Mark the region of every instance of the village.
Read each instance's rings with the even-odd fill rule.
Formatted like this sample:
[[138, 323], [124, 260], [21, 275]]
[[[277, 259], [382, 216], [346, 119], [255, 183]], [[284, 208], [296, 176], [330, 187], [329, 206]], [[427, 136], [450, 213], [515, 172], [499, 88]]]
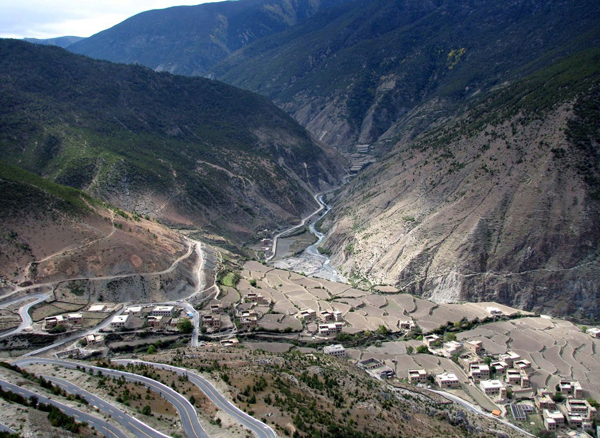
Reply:
[[[370, 293], [350, 286], [307, 277], [291, 272], [270, 268], [256, 262], [248, 262], [235, 286], [222, 286], [220, 294], [197, 308], [199, 315], [200, 347], [221, 348], [244, 347], [265, 336], [277, 342], [295, 340], [305, 344], [311, 356], [319, 352], [352, 363], [375, 379], [384, 380], [393, 388], [399, 385], [412, 385], [427, 391], [439, 391], [531, 431], [543, 429], [559, 437], [597, 437], [596, 425], [600, 387], [595, 378], [600, 365], [594, 352], [600, 347], [600, 328], [582, 329], [564, 321], [539, 316], [493, 303], [435, 304], [382, 286]], [[78, 339], [77, 347], [58, 353], [59, 358], [81, 358], [96, 354], [106, 354], [110, 349], [104, 341], [112, 334], [127, 335], [132, 339], [190, 333], [193, 328], [194, 314], [179, 304], [136, 304], [94, 303], [77, 312], [48, 316], [38, 323], [37, 329], [51, 333], [76, 332], [91, 327], [98, 329]], [[380, 340], [368, 342], [370, 336]], [[356, 342], [365, 339], [364, 346]]]

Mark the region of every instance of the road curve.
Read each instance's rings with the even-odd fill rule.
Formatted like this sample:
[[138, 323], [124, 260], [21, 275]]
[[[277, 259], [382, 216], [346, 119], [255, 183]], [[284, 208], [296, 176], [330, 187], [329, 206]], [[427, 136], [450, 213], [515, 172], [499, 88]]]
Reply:
[[189, 370], [164, 364], [137, 360], [123, 359], [113, 360], [114, 363], [125, 364], [138, 364], [150, 366], [155, 368], [167, 370], [175, 372], [180, 375], [185, 375], [193, 383], [219, 408], [231, 416], [244, 426], [253, 432], [259, 438], [276, 438], [277, 435], [273, 429], [266, 424], [249, 415], [237, 407], [221, 394], [209, 381]]
[[4, 333], [0, 335], [0, 339], [16, 334], [21, 333], [24, 329], [32, 324], [32, 320], [29, 314], [29, 310], [35, 305], [39, 303], [44, 301], [49, 298], [49, 294], [35, 294], [24, 297], [5, 303], [3, 303], [0, 307], [6, 307], [10, 305], [18, 302], [36, 298], [35, 300], [19, 308], [19, 314], [22, 320], [18, 327], [8, 332]]
[[4, 389], [9, 390], [22, 396], [28, 398], [33, 396], [37, 397], [39, 403], [50, 404], [56, 407], [66, 414], [75, 418], [76, 421], [81, 422], [85, 422], [92, 426], [106, 437], [111, 438], [129, 438], [126, 434], [113, 425], [110, 424], [105, 421], [84, 412], [55, 401], [37, 393], [28, 390], [21, 387], [2, 380], [0, 380], [0, 386]]
[[431, 392], [437, 394], [446, 398], [453, 401], [458, 404], [477, 414], [493, 419], [511, 428], [529, 436], [534, 437], [536, 436], [503, 419], [494, 416], [483, 411], [479, 407], [464, 400], [459, 397], [452, 394], [447, 393], [447, 392], [430, 389], [427, 390]]
[[179, 414], [184, 431], [189, 438], [210, 438], [199, 422], [195, 408], [191, 404], [186, 398], [171, 388], [155, 380], [139, 375], [127, 372], [100, 367], [92, 366], [82, 363], [56, 359], [32, 358], [24, 358], [13, 362], [16, 366], [23, 367], [34, 364], [40, 364], [57, 365], [73, 369], [78, 368], [86, 370], [91, 370], [96, 373], [100, 372], [105, 375], [120, 377], [124, 377], [126, 381], [138, 382], [157, 392], [166, 399], [171, 402]]
[[83, 398], [90, 404], [111, 417], [138, 437], [161, 438], [169, 438], [169, 436], [158, 431], [148, 425], [118, 409], [110, 403], [103, 400], [97, 396], [79, 387], [68, 381], [54, 377], [48, 376], [41, 376], [52, 382], [66, 391], [70, 394], [79, 395]]
[[5, 432], [10, 434], [14, 434], [18, 435], [18, 433], [14, 430], [7, 426], [1, 423], [0, 424], [0, 432]]

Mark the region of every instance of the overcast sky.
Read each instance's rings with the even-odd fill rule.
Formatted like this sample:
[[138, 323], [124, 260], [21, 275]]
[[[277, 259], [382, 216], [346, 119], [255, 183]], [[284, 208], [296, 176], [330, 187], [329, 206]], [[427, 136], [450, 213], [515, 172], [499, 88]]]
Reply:
[[0, 37], [9, 38], [49, 38], [61, 36], [77, 36], [86, 37], [113, 26], [135, 14], [148, 10], [180, 5], [193, 5], [215, 0], [197, 0], [193, 1], [179, 0], [0, 0]]

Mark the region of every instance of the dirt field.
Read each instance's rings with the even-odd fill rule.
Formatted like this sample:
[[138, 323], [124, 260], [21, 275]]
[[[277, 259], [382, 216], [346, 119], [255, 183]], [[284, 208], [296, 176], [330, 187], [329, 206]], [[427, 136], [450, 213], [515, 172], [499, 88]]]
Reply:
[[373, 293], [357, 289], [345, 284], [337, 283], [318, 278], [308, 278], [293, 272], [269, 267], [257, 262], [246, 262], [241, 272], [241, 279], [235, 288], [225, 288], [222, 300], [229, 302], [243, 302], [249, 293], [258, 293], [272, 301], [272, 311], [259, 322], [259, 326], [268, 329], [284, 329], [288, 327], [295, 331], [301, 328], [291, 320], [301, 310], [311, 308], [318, 312], [325, 310], [337, 310], [342, 312], [345, 324], [343, 331], [351, 334], [367, 330], [372, 331], [382, 326], [393, 332], [398, 332], [400, 321], [413, 320], [425, 332], [436, 329], [450, 321], [454, 323], [466, 318], [470, 320], [491, 317], [486, 307], [497, 307], [507, 315], [513, 315], [521, 311], [494, 303], [438, 304], [406, 294], [393, 293], [389, 288], [385, 292]]

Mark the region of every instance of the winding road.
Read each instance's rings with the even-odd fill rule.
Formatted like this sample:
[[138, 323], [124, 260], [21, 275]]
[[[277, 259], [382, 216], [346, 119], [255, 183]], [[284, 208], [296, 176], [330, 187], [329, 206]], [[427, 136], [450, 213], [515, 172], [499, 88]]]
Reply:
[[20, 298], [0, 305], [0, 308], [4, 308], [16, 303], [33, 299], [34, 300], [19, 308], [19, 315], [22, 321], [18, 327], [8, 332], [4, 333], [0, 335], [0, 339], [16, 334], [20, 333], [32, 324], [32, 320], [29, 314], [29, 310], [35, 305], [48, 299], [50, 295], [41, 293]]
[[437, 394], [446, 398], [466, 408], [472, 412], [495, 420], [511, 428], [529, 436], [534, 437], [536, 436], [530, 433], [507, 421], [487, 413], [482, 410], [477, 406], [466, 401], [459, 397], [449, 393], [442, 391], [429, 389], [427, 390], [431, 392]]
[[186, 369], [160, 363], [156, 363], [139, 360], [125, 359], [112, 360], [114, 363], [152, 366], [154, 368], [172, 371], [180, 375], [187, 376], [190, 382], [194, 383], [217, 407], [231, 416], [241, 424], [250, 430], [259, 438], [275, 438], [278, 436], [273, 429], [266, 424], [249, 415], [237, 407], [221, 394], [209, 381], [197, 374]]
[[14, 364], [20, 367], [36, 364], [56, 365], [74, 369], [79, 368], [85, 370], [91, 370], [96, 373], [100, 372], [104, 375], [116, 377], [123, 377], [127, 381], [138, 382], [158, 393], [173, 405], [178, 412], [180, 417], [183, 429], [189, 438], [209, 438], [209, 436], [203, 428], [198, 419], [197, 412], [191, 403], [183, 396], [171, 388], [155, 380], [139, 375], [128, 372], [93, 366], [85, 364], [56, 359], [32, 358], [15, 360]]
[[76, 421], [81, 422], [85, 422], [92, 426], [106, 437], [111, 438], [129, 438], [126, 434], [113, 425], [103, 420], [84, 412], [53, 400], [37, 393], [28, 390], [0, 379], [0, 386], [4, 389], [18, 394], [26, 398], [33, 397], [37, 397], [39, 403], [50, 404], [56, 407], [66, 414], [75, 418]]
[[108, 402], [105, 401], [91, 393], [82, 389], [68, 381], [54, 377], [46, 376], [41, 376], [60, 387], [70, 394], [79, 395], [83, 398], [90, 404], [106, 414], [110, 415], [115, 420], [133, 433], [136, 437], [164, 438], [168, 438], [169, 436], [158, 431], [134, 417], [131, 416], [118, 409]]

